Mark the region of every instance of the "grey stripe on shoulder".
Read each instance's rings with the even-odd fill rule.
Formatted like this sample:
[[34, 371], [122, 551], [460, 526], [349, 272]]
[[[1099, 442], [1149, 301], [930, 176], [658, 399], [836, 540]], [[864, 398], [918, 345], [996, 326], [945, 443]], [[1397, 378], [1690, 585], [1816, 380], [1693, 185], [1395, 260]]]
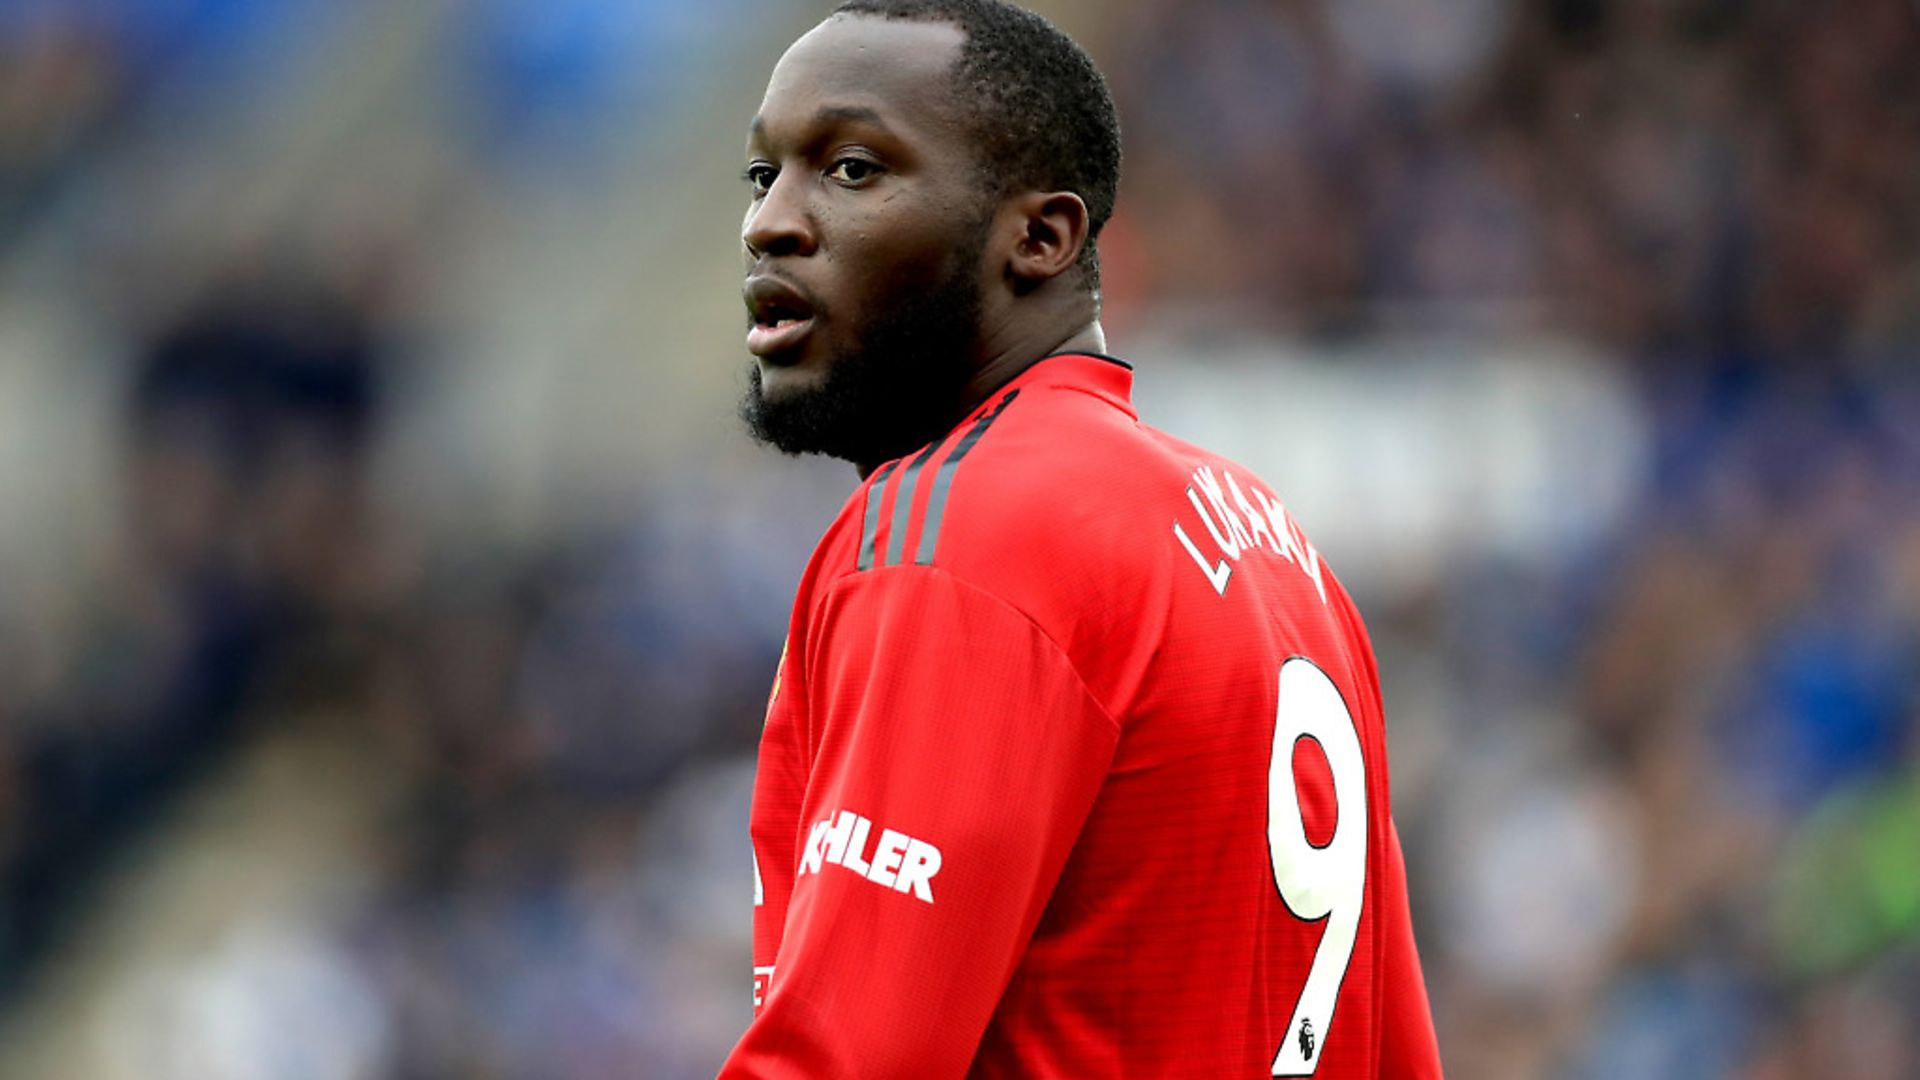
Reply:
[[869, 487], [863, 519], [863, 537], [857, 558], [856, 569], [863, 572], [873, 566], [879, 518], [879, 509], [887, 480], [898, 464], [897, 460], [885, 464], [873, 478]]
[[991, 411], [984, 414], [975, 422], [941, 466], [936, 475], [924, 518], [915, 562], [922, 565], [932, 565], [943, 520], [945, 506], [954, 474], [960, 463], [989, 428], [1020, 392], [1017, 388], [1008, 392]]
[[907, 465], [896, 485], [895, 505], [891, 524], [888, 551], [883, 567], [901, 563], [904, 553], [905, 536], [914, 496], [916, 482], [922, 468], [938, 451], [945, 443], [947, 436], [930, 444]]

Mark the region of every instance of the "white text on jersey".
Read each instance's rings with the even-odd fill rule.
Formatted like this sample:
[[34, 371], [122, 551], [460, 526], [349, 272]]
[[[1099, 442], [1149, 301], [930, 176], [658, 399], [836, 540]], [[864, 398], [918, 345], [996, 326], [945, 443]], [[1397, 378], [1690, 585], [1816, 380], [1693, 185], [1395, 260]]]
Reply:
[[1210, 562], [1178, 520], [1172, 525], [1173, 532], [1217, 593], [1223, 596], [1239, 558], [1247, 551], [1265, 549], [1288, 560], [1312, 580], [1324, 605], [1327, 599], [1318, 551], [1305, 539], [1283, 505], [1249, 480], [1246, 490], [1252, 492], [1252, 503], [1229, 470], [1222, 469], [1217, 477], [1210, 465], [1197, 467], [1186, 490], [1186, 497], [1223, 557]]
[[934, 900], [930, 883], [941, 867], [942, 858], [938, 847], [891, 829], [884, 829], [868, 849], [874, 823], [862, 816], [842, 809], [837, 816], [814, 823], [803, 851], [798, 875], [820, 872], [823, 865], [836, 865], [848, 869], [874, 883], [902, 893], [910, 892], [929, 905]]

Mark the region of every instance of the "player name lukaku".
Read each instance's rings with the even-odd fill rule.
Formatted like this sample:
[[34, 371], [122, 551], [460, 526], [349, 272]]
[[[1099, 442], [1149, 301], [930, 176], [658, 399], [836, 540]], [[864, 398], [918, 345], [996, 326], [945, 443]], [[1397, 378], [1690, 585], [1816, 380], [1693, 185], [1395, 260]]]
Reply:
[[1303, 536], [1283, 505], [1250, 479], [1244, 491], [1230, 470], [1222, 469], [1217, 476], [1211, 467], [1201, 466], [1194, 471], [1184, 494], [1214, 545], [1215, 559], [1203, 553], [1191, 534], [1177, 521], [1171, 526], [1174, 535], [1217, 593], [1223, 596], [1239, 560], [1248, 552], [1263, 551], [1285, 559], [1312, 580], [1323, 605], [1328, 600], [1318, 551]]
[[924, 902], [934, 903], [930, 883], [941, 867], [941, 853], [936, 846], [891, 829], [884, 829], [872, 840], [873, 823], [863, 816], [845, 810], [813, 825], [802, 855], [799, 874], [819, 873], [824, 865], [835, 865], [851, 871], [874, 883], [902, 893], [910, 892]]

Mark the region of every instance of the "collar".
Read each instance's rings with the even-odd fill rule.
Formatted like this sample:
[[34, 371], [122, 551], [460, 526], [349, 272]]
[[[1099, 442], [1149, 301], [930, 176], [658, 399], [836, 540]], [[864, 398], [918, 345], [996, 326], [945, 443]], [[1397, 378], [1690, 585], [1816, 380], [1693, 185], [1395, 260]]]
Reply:
[[1034, 363], [989, 398], [989, 402], [1001, 399], [1008, 390], [1044, 386], [1064, 387], [1090, 393], [1105, 400], [1137, 420], [1138, 415], [1131, 401], [1133, 367], [1129, 362], [1106, 354], [1073, 352], [1051, 354]]

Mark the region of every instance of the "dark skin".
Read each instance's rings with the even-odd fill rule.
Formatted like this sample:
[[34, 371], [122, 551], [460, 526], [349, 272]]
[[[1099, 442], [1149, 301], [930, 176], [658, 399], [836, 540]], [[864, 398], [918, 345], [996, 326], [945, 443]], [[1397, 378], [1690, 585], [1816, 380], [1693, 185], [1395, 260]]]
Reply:
[[[1085, 202], [1072, 192], [1017, 191], [1001, 196], [984, 190], [971, 134], [952, 98], [952, 71], [965, 37], [951, 24], [835, 16], [794, 42], [774, 69], [749, 138], [747, 177], [754, 194], [742, 228], [749, 303], [769, 321], [791, 318], [750, 335], [764, 395], [770, 400], [817, 390], [837, 358], [858, 347], [864, 332], [901, 288], [933, 280], [973, 228], [986, 223], [977, 273], [981, 316], [965, 351], [968, 376], [959, 395], [941, 408], [949, 427], [1038, 360], [1057, 352], [1105, 352], [1096, 299], [1075, 269], [1091, 224]], [[765, 315], [769, 305], [803, 306], [803, 317]], [[854, 461], [863, 479], [881, 462]]]

